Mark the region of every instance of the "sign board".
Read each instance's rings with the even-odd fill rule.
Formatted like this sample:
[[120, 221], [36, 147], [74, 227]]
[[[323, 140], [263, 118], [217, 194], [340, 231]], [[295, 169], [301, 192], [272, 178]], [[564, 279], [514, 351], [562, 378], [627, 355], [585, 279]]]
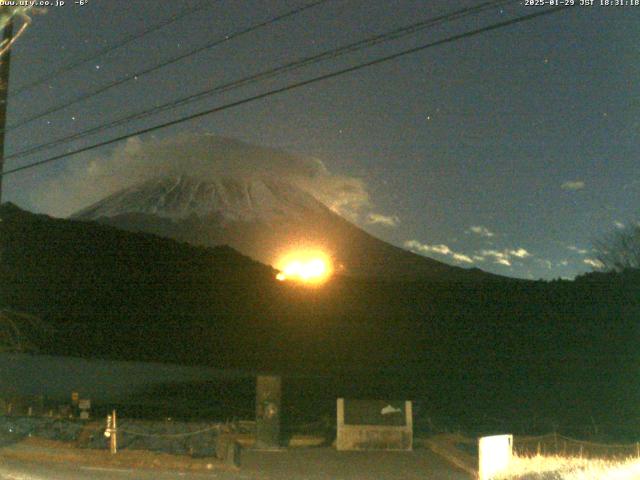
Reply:
[[348, 425], [379, 425], [404, 426], [407, 424], [406, 413], [406, 406], [404, 401], [362, 400], [348, 400], [344, 405], [344, 423]]
[[479, 480], [491, 480], [507, 470], [512, 459], [513, 439], [513, 435], [497, 435], [480, 438], [478, 442], [479, 452]]
[[336, 445], [338, 450], [412, 450], [413, 431], [412, 402], [408, 401], [364, 400], [345, 399], [339, 398], [337, 402], [337, 436]]
[[89, 399], [80, 399], [78, 403], [79, 409], [84, 410], [90, 410], [91, 406], [91, 400]]
[[89, 411], [87, 410], [82, 410], [80, 413], [80, 419], [84, 420], [88, 420], [89, 418]]
[[79, 398], [79, 393], [77, 392], [72, 392], [71, 397], [71, 401], [73, 405], [74, 405], [78, 404]]

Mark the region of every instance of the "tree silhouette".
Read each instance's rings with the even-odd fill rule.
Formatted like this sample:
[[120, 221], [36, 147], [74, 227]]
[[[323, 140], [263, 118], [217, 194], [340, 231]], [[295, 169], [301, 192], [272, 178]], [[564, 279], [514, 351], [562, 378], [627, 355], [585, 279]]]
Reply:
[[629, 269], [640, 269], [640, 224], [630, 225], [611, 233], [600, 240], [595, 242], [595, 247], [597, 251], [597, 259], [601, 262], [603, 270], [620, 272]]
[[9, 352], [34, 352], [38, 350], [38, 345], [43, 338], [50, 333], [50, 329], [39, 318], [34, 316], [7, 310], [0, 310], [0, 353]]

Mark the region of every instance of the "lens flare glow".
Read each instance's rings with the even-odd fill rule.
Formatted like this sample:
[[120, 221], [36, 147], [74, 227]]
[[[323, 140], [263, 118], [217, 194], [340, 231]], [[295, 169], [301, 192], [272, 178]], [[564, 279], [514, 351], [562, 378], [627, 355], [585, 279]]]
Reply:
[[318, 284], [326, 282], [333, 272], [331, 259], [325, 253], [318, 251], [298, 251], [289, 253], [284, 256], [277, 262], [276, 266], [280, 271], [275, 278], [280, 281], [286, 281], [290, 280], [310, 284]]

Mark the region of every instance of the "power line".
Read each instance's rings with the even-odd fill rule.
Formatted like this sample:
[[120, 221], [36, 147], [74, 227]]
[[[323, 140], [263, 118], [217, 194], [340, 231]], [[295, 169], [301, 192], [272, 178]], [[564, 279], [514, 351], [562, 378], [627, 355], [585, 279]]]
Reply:
[[146, 128], [72, 151], [8, 170], [0, 175], [4, 176], [59, 160], [75, 155], [113, 144], [127, 139], [212, 114], [239, 106], [274, 95], [292, 90], [379, 64], [434, 47], [474, 36], [516, 24], [532, 20], [539, 17], [555, 13], [571, 7], [565, 6], [559, 6], [539, 12], [527, 15], [448, 37], [444, 39], [422, 45], [353, 66], [318, 76], [236, 101], [154, 126]]
[[206, 50], [210, 49], [239, 37], [300, 13], [313, 7], [327, 2], [332, 0], [317, 0], [309, 4], [297, 8], [246, 28], [223, 36], [203, 46], [193, 49], [188, 52], [173, 57], [161, 63], [154, 66], [126, 76], [120, 79], [79, 96], [67, 103], [52, 107], [31, 117], [24, 119], [5, 128], [5, 132], [11, 131], [17, 128], [48, 115], [67, 108], [70, 106], [100, 94], [125, 83], [158, 70]]
[[326, 60], [331, 59], [385, 42], [402, 38], [438, 24], [444, 23], [511, 3], [515, 3], [519, 0], [494, 0], [428, 19], [406, 26], [398, 28], [386, 33], [380, 34], [327, 51], [298, 60], [246, 77], [193, 94], [138, 113], [132, 114], [69, 136], [56, 139], [44, 144], [37, 145], [12, 154], [6, 159], [13, 159], [32, 154], [70, 141], [75, 140], [124, 124], [200, 100], [206, 97], [248, 85], [317, 63]]
[[122, 40], [89, 55], [83, 57], [63, 66], [56, 70], [22, 86], [16, 89], [13, 95], [18, 95], [24, 92], [32, 89], [48, 81], [53, 77], [57, 77], [66, 73], [84, 64], [97, 59], [111, 52], [127, 45], [186, 17], [199, 11], [209, 8], [222, 0], [215, 0], [213, 1], [204, 1], [200, 5], [190, 8], [186, 8], [153, 26], [138, 33], [129, 36]]

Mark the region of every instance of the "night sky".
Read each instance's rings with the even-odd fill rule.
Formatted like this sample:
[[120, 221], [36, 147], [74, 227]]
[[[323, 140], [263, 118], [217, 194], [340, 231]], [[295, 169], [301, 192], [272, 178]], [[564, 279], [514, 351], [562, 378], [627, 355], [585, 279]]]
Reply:
[[[358, 180], [366, 199], [344, 214], [369, 232], [392, 243], [445, 262], [523, 278], [570, 278], [593, 268], [592, 241], [638, 218], [640, 191], [640, 6], [598, 6], [578, 7], [430, 49], [142, 136], [141, 143], [189, 132], [213, 133], [320, 159], [333, 176]], [[262, 1], [88, 0], [86, 6], [65, 5], [33, 16], [33, 23], [13, 48], [8, 117], [10, 125], [104, 85], [311, 1], [278, 0]], [[478, 1], [400, 1], [330, 0], [294, 16], [228, 42], [8, 132], [7, 155], [223, 83], [405, 25], [482, 2]], [[518, 3], [461, 19], [256, 84], [214, 96], [31, 156], [7, 160], [7, 170], [181, 116], [429, 42], [543, 9]], [[90, 202], [103, 188], [90, 171], [101, 160], [123, 150], [122, 143], [4, 177], [4, 199], [30, 210], [64, 217]], [[20, 87], [167, 19], [178, 11], [205, 3], [207, 7], [132, 43], [63, 74], [52, 76], [38, 87], [15, 95]]]

